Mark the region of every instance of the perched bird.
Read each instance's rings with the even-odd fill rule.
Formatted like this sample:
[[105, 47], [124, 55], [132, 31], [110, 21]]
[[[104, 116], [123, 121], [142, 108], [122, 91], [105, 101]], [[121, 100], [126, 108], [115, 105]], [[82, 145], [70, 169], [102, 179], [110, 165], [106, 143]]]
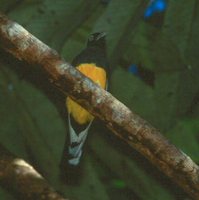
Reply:
[[[67, 137], [64, 148], [60, 165], [61, 169], [61, 178], [66, 182], [73, 184], [77, 183], [81, 174], [80, 163], [81, 158], [83, 150], [82, 150], [88, 134], [89, 129], [93, 121], [94, 117], [90, 113], [69, 97], [66, 97], [66, 107], [68, 111], [68, 117], [69, 137]], [[72, 65], [76, 67], [76, 69], [92, 80], [104, 89], [108, 88], [107, 87], [108, 66], [106, 54], [106, 46], [105, 35], [104, 31], [99, 33], [92, 33], [88, 39], [86, 48], [78, 55], [73, 59]]]

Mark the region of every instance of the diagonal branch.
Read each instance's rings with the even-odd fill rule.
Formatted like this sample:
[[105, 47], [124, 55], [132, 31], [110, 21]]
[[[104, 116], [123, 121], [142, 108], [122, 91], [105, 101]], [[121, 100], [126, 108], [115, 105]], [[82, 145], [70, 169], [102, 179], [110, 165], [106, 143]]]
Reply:
[[191, 159], [191, 158], [178, 149], [160, 134], [158, 130], [153, 127], [147, 122], [131, 111], [109, 93], [99, 87], [89, 79], [84, 76], [72, 66], [64, 61], [58, 54], [58, 53], [43, 43], [18, 24], [10, 20], [4, 15], [0, 14], [0, 47], [14, 56], [18, 59], [41, 67], [48, 76], [50, 81], [53, 82], [56, 87], [64, 93], [68, 95], [92, 113], [92, 114], [101, 119], [112, 132], [139, 152], [149, 160], [153, 164], [182, 188], [194, 199], [199, 199], [199, 168]]
[[53, 188], [49, 186], [47, 182], [34, 168], [22, 159], [17, 157], [9, 152], [7, 149], [0, 144], [0, 182], [5, 188], [9, 190], [11, 189], [17, 197], [21, 198], [19, 199], [33, 200], [37, 199], [38, 200], [67, 200], [57, 193]]

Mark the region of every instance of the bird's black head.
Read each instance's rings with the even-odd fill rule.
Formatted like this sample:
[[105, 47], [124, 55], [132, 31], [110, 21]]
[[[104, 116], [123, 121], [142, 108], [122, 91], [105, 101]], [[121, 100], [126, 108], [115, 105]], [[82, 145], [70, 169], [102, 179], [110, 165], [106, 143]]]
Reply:
[[89, 36], [87, 44], [88, 47], [95, 46], [102, 48], [105, 48], [106, 43], [105, 36], [106, 38], [106, 33], [104, 32], [97, 32], [99, 33], [94, 33]]

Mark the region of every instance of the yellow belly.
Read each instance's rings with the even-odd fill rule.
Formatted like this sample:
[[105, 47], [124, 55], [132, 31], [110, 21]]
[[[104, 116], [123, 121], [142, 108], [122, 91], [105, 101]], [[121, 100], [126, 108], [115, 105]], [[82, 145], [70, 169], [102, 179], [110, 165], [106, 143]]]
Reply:
[[[106, 73], [104, 69], [100, 67], [98, 67], [94, 64], [82, 64], [77, 67], [78, 70], [98, 84], [104, 89], [105, 89], [106, 83]], [[84, 124], [90, 122], [94, 117], [86, 110], [78, 104], [71, 99], [72, 98], [67, 97], [66, 102], [66, 104], [68, 111], [79, 124]]]

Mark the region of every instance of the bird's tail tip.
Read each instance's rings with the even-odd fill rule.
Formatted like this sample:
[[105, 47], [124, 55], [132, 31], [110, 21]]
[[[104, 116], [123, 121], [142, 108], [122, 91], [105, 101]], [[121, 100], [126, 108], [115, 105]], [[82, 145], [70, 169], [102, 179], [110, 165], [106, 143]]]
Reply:
[[80, 182], [82, 175], [82, 168], [81, 170], [82, 166], [80, 165], [74, 166], [69, 164], [65, 162], [61, 162], [60, 165], [60, 172], [59, 174], [61, 182], [65, 184], [72, 185], [79, 185], [80, 183]]

